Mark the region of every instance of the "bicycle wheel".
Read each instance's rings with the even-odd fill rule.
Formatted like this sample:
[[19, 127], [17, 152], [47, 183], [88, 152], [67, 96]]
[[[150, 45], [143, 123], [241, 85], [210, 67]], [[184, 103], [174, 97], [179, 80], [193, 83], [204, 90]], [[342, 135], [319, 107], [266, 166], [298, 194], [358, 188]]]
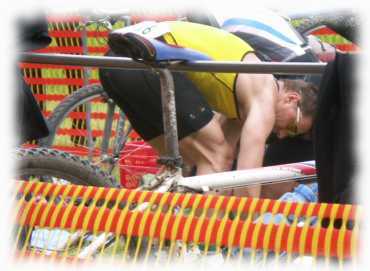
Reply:
[[55, 109], [52, 114], [48, 119], [48, 123], [50, 134], [47, 138], [40, 140], [40, 145], [44, 147], [52, 147], [60, 150], [67, 151], [79, 156], [86, 158], [91, 162], [117, 177], [119, 173], [116, 169], [119, 161], [119, 157], [131, 131], [131, 126], [122, 112], [107, 95], [101, 85], [97, 84], [93, 84], [83, 87], [76, 91], [61, 102]]
[[[44, 148], [20, 148], [15, 150], [15, 163], [16, 161], [15, 171], [13, 174], [15, 180], [49, 182], [62, 184], [66, 184], [70, 183], [74, 184], [104, 187], [119, 187], [114, 178], [94, 165], [89, 162], [71, 154], [55, 150]], [[51, 236], [55, 236], [54, 239], [59, 241], [57, 250], [63, 250], [66, 245], [66, 241], [72, 238], [81, 238], [83, 235], [79, 233], [73, 233], [69, 231], [60, 229], [50, 229], [38, 227], [23, 226], [15, 224], [14, 232], [17, 248], [20, 250], [33, 249], [40, 250], [53, 250], [49, 241], [42, 240], [47, 236], [49, 240]], [[49, 201], [45, 197], [44, 201]], [[56, 201], [62, 200], [60, 197]]]
[[29, 180], [49, 181], [63, 183], [71, 183], [81, 185], [86, 185], [106, 187], [117, 187], [119, 186], [114, 178], [96, 166], [87, 161], [69, 153], [51, 149], [43, 148], [32, 148], [28, 149], [24, 148], [18, 148], [15, 153], [15, 159], [16, 163], [14, 175], [17, 179], [28, 181]]

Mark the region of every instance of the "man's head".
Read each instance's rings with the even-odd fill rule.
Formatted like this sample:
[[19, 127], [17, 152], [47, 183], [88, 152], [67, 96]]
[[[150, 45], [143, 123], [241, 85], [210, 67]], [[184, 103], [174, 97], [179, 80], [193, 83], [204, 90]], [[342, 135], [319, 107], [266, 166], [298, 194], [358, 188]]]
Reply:
[[305, 82], [304, 80], [289, 80], [285, 79], [279, 81], [280, 90], [279, 91], [275, 110], [276, 116], [275, 124], [273, 130], [279, 138], [291, 137], [300, 134], [304, 134], [310, 131], [313, 123], [313, 119], [316, 108], [318, 88], [314, 84]]

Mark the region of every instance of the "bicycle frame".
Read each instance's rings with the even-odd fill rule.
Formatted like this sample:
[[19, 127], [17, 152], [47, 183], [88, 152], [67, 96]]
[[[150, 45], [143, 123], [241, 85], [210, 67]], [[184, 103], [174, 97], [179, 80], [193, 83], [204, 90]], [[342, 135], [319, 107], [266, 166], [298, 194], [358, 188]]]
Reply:
[[283, 182], [309, 180], [316, 177], [315, 161], [307, 161], [303, 162], [295, 163], [251, 169], [226, 172], [210, 174], [200, 176], [186, 177], [178, 181], [178, 186], [188, 187], [195, 190], [207, 190], [208, 187], [211, 190], [226, 188], [232, 188], [250, 185], [254, 185]]

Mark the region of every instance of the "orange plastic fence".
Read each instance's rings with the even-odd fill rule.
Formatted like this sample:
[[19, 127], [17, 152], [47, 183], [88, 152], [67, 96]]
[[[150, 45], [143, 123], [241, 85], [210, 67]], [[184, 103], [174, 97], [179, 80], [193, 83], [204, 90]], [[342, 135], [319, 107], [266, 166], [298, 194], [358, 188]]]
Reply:
[[[205, 254], [213, 245], [218, 251], [225, 247], [230, 255], [233, 250], [248, 248], [254, 251], [261, 251], [265, 254], [270, 253], [278, 255], [285, 251], [290, 257], [294, 255], [308, 255], [315, 258], [322, 258], [341, 262], [356, 259], [358, 246], [359, 207], [351, 205], [282, 202], [273, 200], [217, 196], [212, 195], [142, 192], [133, 190], [115, 189], [33, 182], [19, 182], [17, 188], [17, 207], [16, 224], [22, 227], [38, 227], [52, 229], [65, 229], [73, 232], [77, 231], [88, 232], [95, 234], [110, 233], [117, 237], [124, 236], [129, 239], [146, 238], [151, 242], [156, 239], [164, 247], [165, 242], [170, 242], [171, 246], [180, 241], [186, 244], [205, 246]], [[286, 218], [278, 223], [261, 219], [267, 212], [273, 215], [280, 214]], [[287, 223], [288, 216], [292, 222]]]

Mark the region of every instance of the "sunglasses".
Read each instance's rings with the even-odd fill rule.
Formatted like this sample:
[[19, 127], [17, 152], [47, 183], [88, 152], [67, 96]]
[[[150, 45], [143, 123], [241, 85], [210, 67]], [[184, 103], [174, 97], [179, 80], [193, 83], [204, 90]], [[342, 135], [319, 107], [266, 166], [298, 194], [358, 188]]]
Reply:
[[302, 116], [301, 110], [299, 105], [297, 105], [297, 108], [295, 122], [289, 126], [288, 125], [287, 132], [288, 136], [291, 137], [297, 136], [299, 134], [298, 131], [298, 126], [301, 120]]

